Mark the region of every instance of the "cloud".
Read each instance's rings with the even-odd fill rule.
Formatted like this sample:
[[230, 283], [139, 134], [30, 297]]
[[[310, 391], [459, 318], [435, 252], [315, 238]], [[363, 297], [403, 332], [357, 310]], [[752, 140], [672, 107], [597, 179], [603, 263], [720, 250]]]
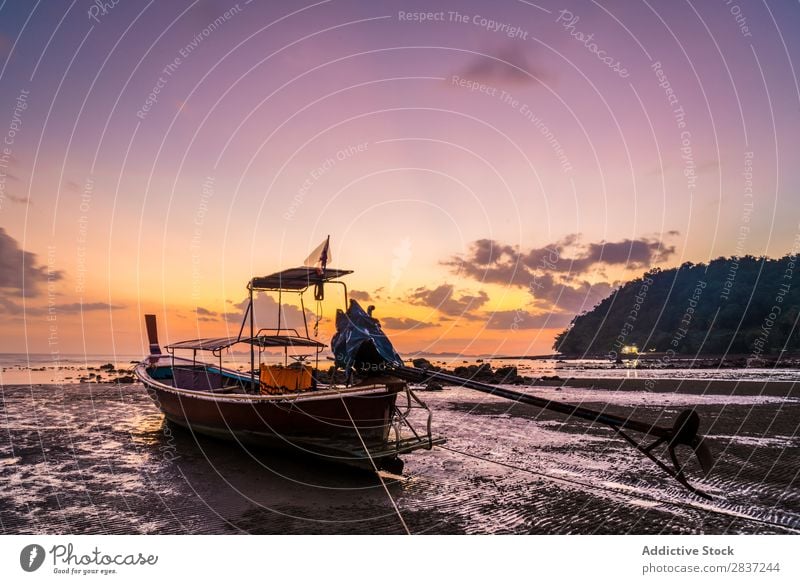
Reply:
[[622, 265], [627, 269], [642, 269], [665, 261], [676, 252], [675, 245], [667, 246], [660, 240], [652, 238], [641, 238], [633, 240], [627, 239], [617, 242], [607, 242], [593, 243], [580, 247], [578, 256], [570, 260], [572, 271], [583, 273], [590, 271], [596, 264], [617, 265]]
[[75, 314], [76, 313], [91, 311], [110, 310], [124, 309], [125, 305], [114, 305], [102, 302], [94, 302], [92, 303], [75, 303], [56, 305], [56, 312]]
[[489, 299], [488, 294], [480, 290], [476, 295], [465, 293], [460, 293], [457, 298], [453, 286], [449, 284], [444, 284], [432, 289], [421, 287], [416, 289], [408, 296], [408, 301], [413, 304], [433, 308], [446, 315], [473, 319], [477, 318], [472, 312], [484, 305]]
[[486, 328], [495, 330], [510, 329], [530, 329], [553, 328], [563, 328], [570, 324], [575, 315], [568, 313], [549, 312], [538, 314], [532, 314], [523, 310], [509, 310], [507, 311], [498, 311], [487, 314], [487, 319]]
[[[571, 234], [551, 244], [541, 247], [523, 249], [491, 239], [475, 240], [463, 256], [454, 256], [444, 262], [454, 273], [480, 282], [525, 288], [534, 298], [534, 307], [541, 310], [575, 314], [592, 308], [615, 289], [616, 284], [608, 281], [590, 281], [587, 275], [603, 276], [603, 270], [610, 266], [631, 270], [649, 269], [656, 264], [666, 261], [677, 252], [675, 246], [653, 237], [583, 243], [579, 234]], [[666, 237], [676, 237], [678, 233], [670, 230]]]
[[4, 297], [0, 296], [0, 313], [14, 316], [21, 315], [25, 313], [22, 306]]
[[380, 321], [383, 328], [394, 330], [405, 330], [431, 328], [439, 326], [438, 324], [421, 321], [411, 318], [382, 317]]
[[49, 314], [60, 315], [73, 315], [88, 312], [114, 310], [124, 309], [127, 306], [121, 305], [114, 305], [103, 302], [56, 304], [49, 306], [23, 306], [5, 298], [0, 298], [0, 313], [12, 316], [41, 316]]
[[[526, 250], [490, 239], [474, 240], [466, 257], [453, 257], [444, 264], [462, 268], [468, 276], [477, 277], [484, 273], [496, 283], [517, 284], [530, 278], [531, 270], [583, 275], [603, 266], [620, 266], [632, 270], [639, 270], [667, 260], [676, 253], [676, 248], [659, 239], [644, 237], [611, 242], [581, 243], [579, 234], [570, 234], [552, 244], [543, 247]], [[671, 230], [667, 235], [673, 237], [679, 233]], [[503, 281], [497, 280], [502, 275]]]
[[350, 297], [360, 302], [366, 302], [371, 300], [371, 296], [368, 292], [364, 291], [356, 290], [350, 290]]
[[[260, 292], [254, 296], [254, 309], [256, 328], [277, 328], [278, 308], [278, 302], [270, 295], [264, 292]], [[281, 312], [281, 329], [291, 328], [295, 329], [301, 334], [305, 333], [303, 314], [300, 308], [284, 303]], [[232, 303], [238, 311], [225, 313], [224, 317], [229, 323], [241, 324], [249, 299], [245, 298], [240, 303]], [[315, 321], [315, 317], [311, 310], [305, 309], [306, 319], [310, 330]]]
[[4, 229], [0, 226], [0, 289], [12, 290], [18, 296], [33, 297], [38, 294], [39, 285], [51, 281], [57, 281], [63, 279], [63, 272], [56, 270], [49, 271], [46, 267], [37, 265], [37, 258], [35, 254], [22, 250], [15, 239], [9, 236]]
[[546, 275], [538, 278], [531, 292], [534, 296], [538, 308], [548, 310], [559, 310], [572, 313], [579, 313], [592, 308], [611, 293], [615, 289], [615, 285], [607, 282], [569, 281], [555, 278], [550, 275]]
[[19, 204], [29, 204], [31, 200], [27, 197], [16, 196], [9, 193], [6, 193], [4, 197], [14, 203]]
[[197, 306], [194, 311], [196, 320], [202, 322], [217, 322], [220, 318], [220, 313], [200, 306]]
[[475, 56], [458, 76], [465, 79], [479, 81], [484, 83], [501, 85], [535, 83], [539, 80], [545, 80], [550, 77], [539, 64], [532, 63], [530, 50], [526, 51], [520, 43], [512, 41], [499, 48], [498, 50], [488, 51], [484, 54]]

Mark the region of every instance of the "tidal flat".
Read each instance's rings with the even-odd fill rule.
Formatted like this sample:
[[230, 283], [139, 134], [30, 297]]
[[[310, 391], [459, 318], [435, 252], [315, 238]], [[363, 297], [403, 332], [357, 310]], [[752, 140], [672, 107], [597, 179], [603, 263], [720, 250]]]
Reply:
[[701, 429], [718, 460], [712, 473], [704, 480], [693, 462], [686, 469], [696, 484], [715, 497], [711, 502], [690, 494], [608, 429], [457, 387], [419, 394], [433, 410], [434, 431], [447, 437], [445, 446], [406, 455], [403, 476], [377, 475], [321, 462], [291, 450], [275, 452], [203, 437], [165, 422], [140, 384], [1, 385], [0, 422], [0, 531], [5, 534], [339, 534], [399, 534], [407, 529], [414, 534], [662, 534], [799, 533], [800, 524], [800, 384], [784, 382], [659, 382], [653, 389], [604, 381], [599, 388], [589, 382], [515, 388], [541, 396], [668, 424], [681, 409], [695, 408], [702, 417]]

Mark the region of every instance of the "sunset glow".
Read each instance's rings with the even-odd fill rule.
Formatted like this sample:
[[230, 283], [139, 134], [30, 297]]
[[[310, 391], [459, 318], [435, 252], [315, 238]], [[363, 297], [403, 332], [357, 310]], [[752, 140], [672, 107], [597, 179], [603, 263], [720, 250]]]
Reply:
[[[141, 314], [157, 313], [165, 341], [237, 333], [247, 280], [297, 265], [329, 234], [334, 266], [356, 271], [345, 279], [354, 297], [375, 311], [401, 355], [415, 352], [514, 355], [550, 353], [555, 335], [622, 283], [653, 268], [748, 254], [781, 257], [797, 246], [799, 87], [792, 64], [798, 57], [799, 12], [784, 5], [730, 7], [727, 3], [553, 3], [403, 2], [234, 3], [222, 1], [143, 3], [10, 3], [0, 6], [0, 290], [0, 352], [143, 354], [147, 345]], [[341, 294], [332, 286], [322, 307], [321, 337], [329, 338]]]

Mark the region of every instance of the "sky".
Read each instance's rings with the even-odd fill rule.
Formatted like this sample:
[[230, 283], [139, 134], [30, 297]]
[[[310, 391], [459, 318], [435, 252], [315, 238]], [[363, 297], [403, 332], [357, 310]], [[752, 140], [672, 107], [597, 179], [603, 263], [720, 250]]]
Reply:
[[[249, 278], [300, 265], [311, 250], [330, 234], [334, 267], [355, 270], [346, 279], [352, 297], [371, 305], [401, 355], [416, 352], [509, 355], [549, 353], [557, 333], [621, 284], [648, 271], [732, 255], [785, 256], [800, 232], [799, 193], [800, 97], [796, 67], [800, 53], [800, 6], [796, 2], [688, 1], [599, 2], [345, 1], [42, 1], [0, 0], [0, 352], [144, 354], [143, 313], [157, 313], [162, 342], [237, 333]], [[311, 321], [320, 316], [320, 339], [330, 339], [334, 313], [345, 301], [335, 286], [319, 308], [308, 298]], [[257, 302], [259, 325], [272, 326], [276, 299], [264, 296]], [[300, 310], [289, 307], [286, 317], [297, 324]]]

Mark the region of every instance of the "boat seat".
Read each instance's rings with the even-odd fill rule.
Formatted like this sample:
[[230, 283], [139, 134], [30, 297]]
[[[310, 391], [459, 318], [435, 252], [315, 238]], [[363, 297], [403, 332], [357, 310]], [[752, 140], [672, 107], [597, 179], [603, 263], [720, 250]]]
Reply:
[[183, 367], [175, 366], [173, 372], [174, 386], [178, 388], [205, 391], [221, 388], [223, 384], [222, 376], [218, 373], [210, 371], [202, 367]]
[[295, 366], [289, 367], [261, 364], [260, 375], [260, 390], [262, 394], [271, 395], [299, 392], [309, 390], [313, 388], [313, 383], [312, 370], [310, 366]]

